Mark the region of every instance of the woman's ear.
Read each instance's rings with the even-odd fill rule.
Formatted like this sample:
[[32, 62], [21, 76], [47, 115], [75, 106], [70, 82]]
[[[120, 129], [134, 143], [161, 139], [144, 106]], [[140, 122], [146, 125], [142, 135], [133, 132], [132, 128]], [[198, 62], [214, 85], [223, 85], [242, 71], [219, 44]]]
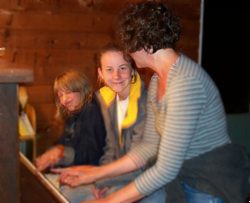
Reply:
[[133, 77], [135, 74], [135, 70], [133, 69], [132, 68], [131, 76]]
[[136, 80], [136, 73], [135, 69], [132, 69], [131, 76], [131, 81], [133, 84]]
[[97, 68], [98, 73], [97, 82], [98, 86], [101, 87], [104, 83], [103, 76], [101, 68]]
[[103, 77], [102, 72], [100, 67], [97, 68], [98, 72], [98, 78], [102, 80], [103, 80]]

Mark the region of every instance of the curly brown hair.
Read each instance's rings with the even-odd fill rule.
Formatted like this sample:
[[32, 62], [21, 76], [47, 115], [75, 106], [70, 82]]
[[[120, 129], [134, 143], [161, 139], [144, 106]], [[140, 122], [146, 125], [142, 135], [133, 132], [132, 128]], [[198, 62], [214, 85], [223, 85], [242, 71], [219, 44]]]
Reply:
[[126, 52], [131, 53], [143, 49], [147, 51], [153, 48], [153, 52], [163, 48], [175, 48], [176, 43], [179, 39], [181, 30], [179, 20], [179, 18], [173, 15], [165, 4], [154, 1], [141, 1], [143, 2], [129, 4], [119, 15], [119, 21], [117, 29], [117, 38], [120, 43], [120, 45], [124, 48]]

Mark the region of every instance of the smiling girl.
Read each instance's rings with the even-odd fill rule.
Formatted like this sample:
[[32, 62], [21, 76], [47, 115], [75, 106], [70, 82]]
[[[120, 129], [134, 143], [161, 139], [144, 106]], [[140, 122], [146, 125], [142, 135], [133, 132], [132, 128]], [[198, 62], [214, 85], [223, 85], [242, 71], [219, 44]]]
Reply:
[[99, 106], [94, 96], [92, 98], [92, 89], [86, 77], [75, 70], [70, 70], [57, 76], [54, 82], [54, 92], [56, 105], [61, 115], [65, 120], [64, 132], [55, 145], [39, 157], [37, 158], [36, 163], [37, 168], [40, 172], [49, 167], [53, 167], [55, 165], [67, 165], [65, 166], [74, 165], [87, 164], [98, 165], [100, 157], [103, 155], [103, 150], [105, 143], [105, 139], [106, 133], [102, 116]]
[[[97, 57], [97, 63], [99, 79], [105, 85], [97, 91], [96, 95], [100, 104], [104, 120], [107, 133], [105, 152], [101, 160], [101, 165], [105, 165], [114, 161], [120, 158], [126, 154], [137, 145], [141, 142], [144, 126], [147, 93], [144, 84], [136, 70], [135, 64], [131, 57], [125, 54], [120, 47], [115, 44], [109, 43], [101, 49]], [[79, 198], [79, 200], [93, 199], [102, 197], [122, 187], [131, 181], [143, 171], [143, 168], [135, 171], [118, 177], [109, 178], [95, 182], [95, 187], [99, 189], [94, 189], [94, 194], [86, 195], [87, 188], [82, 194], [82, 198]], [[56, 171], [61, 173], [61, 179], [62, 183], [75, 187], [81, 185], [81, 178], [78, 178], [77, 174], [82, 172], [80, 168], [71, 167], [69, 168]], [[152, 202], [152, 198], [158, 200], [158, 203], [165, 202], [165, 190], [159, 190], [147, 198], [142, 200], [143, 203]], [[80, 202], [82, 201], [74, 201], [74, 203]], [[87, 168], [84, 165], [82, 169]]]

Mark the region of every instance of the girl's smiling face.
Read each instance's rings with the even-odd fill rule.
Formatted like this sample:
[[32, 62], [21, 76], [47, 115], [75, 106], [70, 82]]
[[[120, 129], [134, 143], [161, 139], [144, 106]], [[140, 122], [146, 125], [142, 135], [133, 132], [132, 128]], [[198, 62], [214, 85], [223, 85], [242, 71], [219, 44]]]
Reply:
[[60, 104], [70, 112], [73, 112], [79, 109], [81, 102], [80, 92], [75, 92], [64, 90], [59, 90], [57, 94], [58, 94], [58, 97]]
[[101, 68], [98, 68], [98, 73], [101, 78], [107, 86], [109, 86], [112, 90], [118, 94], [120, 98], [125, 98], [129, 95], [130, 87], [132, 76], [132, 69], [129, 63], [125, 60], [122, 52], [118, 51], [108, 51], [104, 53], [103, 53], [100, 60], [101, 64]]

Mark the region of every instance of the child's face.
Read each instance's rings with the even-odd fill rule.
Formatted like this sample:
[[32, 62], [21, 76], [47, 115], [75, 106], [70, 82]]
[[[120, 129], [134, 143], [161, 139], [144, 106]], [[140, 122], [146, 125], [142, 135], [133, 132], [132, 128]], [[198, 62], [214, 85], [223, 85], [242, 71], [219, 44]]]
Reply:
[[59, 90], [57, 94], [58, 94], [59, 101], [61, 105], [65, 107], [68, 111], [72, 112], [78, 110], [80, 106], [81, 100], [80, 93], [78, 92], [74, 92], [62, 90]]
[[122, 97], [126, 98], [129, 94], [131, 81], [132, 75], [131, 77], [132, 71], [130, 64], [124, 59], [122, 52], [114, 51], [109, 51], [103, 54], [102, 53], [101, 62], [101, 68], [98, 69], [99, 76], [103, 79], [104, 83], [108, 86], [121, 97]]

